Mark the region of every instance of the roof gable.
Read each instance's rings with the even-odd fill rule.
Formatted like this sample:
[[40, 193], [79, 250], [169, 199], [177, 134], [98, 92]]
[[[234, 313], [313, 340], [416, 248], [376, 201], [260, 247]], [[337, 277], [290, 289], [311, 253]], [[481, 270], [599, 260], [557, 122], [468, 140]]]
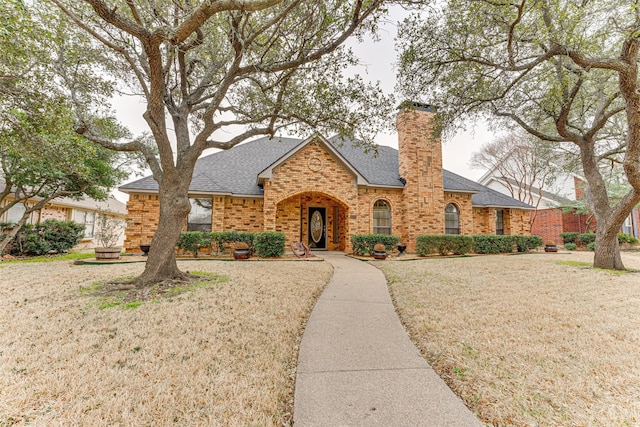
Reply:
[[328, 153], [335, 161], [356, 177], [356, 181], [358, 185], [367, 185], [369, 184], [365, 177], [345, 158], [339, 150], [331, 144], [325, 138], [318, 134], [308, 138], [275, 161], [258, 173], [257, 177], [258, 185], [262, 185], [265, 180], [270, 180], [272, 177], [274, 169], [282, 165], [311, 144], [315, 143]]

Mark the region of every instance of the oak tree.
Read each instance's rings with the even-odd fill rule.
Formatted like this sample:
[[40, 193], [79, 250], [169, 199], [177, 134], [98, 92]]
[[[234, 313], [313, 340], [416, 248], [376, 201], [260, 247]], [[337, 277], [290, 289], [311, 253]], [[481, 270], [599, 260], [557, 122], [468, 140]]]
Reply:
[[[560, 143], [570, 142], [578, 148], [582, 170], [588, 184], [590, 208], [598, 221], [594, 267], [624, 269], [616, 237], [623, 221], [640, 199], [640, 94], [638, 78], [638, 48], [640, 44], [640, 9], [636, 0], [614, 1], [522, 0], [509, 1], [479, 0], [460, 2], [452, 0], [438, 3], [417, 1], [422, 12], [405, 21], [399, 32], [401, 55], [401, 86], [407, 94], [421, 94], [442, 108], [443, 125], [458, 125], [475, 114], [503, 118], [542, 140]], [[599, 166], [601, 159], [621, 154], [626, 177], [632, 188], [615, 204], [609, 198]], [[620, 133], [614, 122], [623, 122], [624, 133]]]
[[78, 132], [95, 143], [111, 149], [142, 152], [159, 186], [160, 217], [144, 272], [136, 281], [140, 287], [165, 279], [186, 277], [177, 267], [174, 248], [190, 208], [188, 191], [195, 163], [205, 149], [227, 149], [259, 135], [273, 135], [286, 129], [300, 133], [333, 131], [343, 135], [357, 135], [367, 142], [392, 104], [382, 97], [377, 87], [366, 84], [358, 77], [345, 78], [345, 69], [357, 61], [353, 54], [342, 46], [348, 38], [374, 29], [382, 13], [382, 0], [331, 0], [315, 1], [293, 0], [151, 0], [143, 2], [131, 0], [51, 0], [79, 28], [84, 30], [103, 46], [106, 69], [118, 82], [144, 98], [146, 109], [143, 116], [154, 139], [156, 151], [136, 139], [117, 141], [104, 137], [90, 122], [80, 119], [77, 128]]

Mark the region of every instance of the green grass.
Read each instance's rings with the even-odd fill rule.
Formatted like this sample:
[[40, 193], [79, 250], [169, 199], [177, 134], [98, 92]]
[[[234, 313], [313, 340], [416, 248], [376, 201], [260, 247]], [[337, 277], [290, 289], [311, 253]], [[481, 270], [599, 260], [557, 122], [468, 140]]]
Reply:
[[[215, 284], [223, 283], [229, 280], [228, 276], [220, 275], [214, 273], [199, 271], [192, 271], [191, 275], [207, 277], [207, 279], [198, 281], [184, 285], [171, 287], [162, 289], [158, 286], [153, 286], [147, 289], [143, 290], [133, 287], [130, 289], [119, 289], [118, 286], [124, 287], [133, 277], [121, 277], [108, 280], [98, 281], [79, 289], [79, 295], [86, 297], [96, 297], [95, 301], [89, 304], [90, 307], [96, 307], [101, 310], [117, 307], [124, 309], [134, 309], [148, 302], [157, 303], [163, 299], [168, 299], [187, 292], [191, 292], [204, 287], [208, 287]], [[143, 293], [147, 296], [142, 297]]]
[[561, 265], [565, 265], [577, 267], [592, 267], [592, 263], [588, 262], [574, 261], [569, 261], [571, 260], [567, 261], [557, 261], [556, 264]]
[[80, 259], [84, 259], [96, 257], [93, 251], [82, 250], [80, 251], [74, 251], [64, 254], [57, 255], [39, 256], [22, 259], [10, 260], [6, 260], [1, 262], [0, 266], [3, 265], [23, 263], [45, 262], [64, 261], [70, 261]]
[[556, 264], [561, 265], [565, 265], [577, 267], [582, 267], [591, 268], [596, 271], [600, 271], [610, 273], [616, 275], [622, 275], [630, 273], [634, 273], [638, 270], [625, 269], [627, 270], [617, 270], [607, 269], [593, 268], [593, 264], [591, 262], [569, 261], [557, 261]]

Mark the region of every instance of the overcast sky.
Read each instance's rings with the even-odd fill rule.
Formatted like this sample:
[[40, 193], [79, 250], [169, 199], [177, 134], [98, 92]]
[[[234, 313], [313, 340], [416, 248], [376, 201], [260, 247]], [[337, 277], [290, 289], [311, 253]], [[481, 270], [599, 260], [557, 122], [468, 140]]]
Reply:
[[[366, 78], [372, 81], [380, 81], [384, 91], [390, 93], [394, 92], [396, 69], [394, 65], [397, 56], [394, 49], [397, 24], [407, 13], [401, 9], [396, 7], [391, 9], [390, 16], [390, 22], [384, 24], [380, 30], [380, 40], [375, 42], [369, 39], [363, 43], [352, 42], [350, 44], [361, 60], [362, 65], [358, 72]], [[476, 181], [485, 171], [470, 168], [469, 161], [472, 153], [478, 150], [483, 143], [491, 141], [495, 136], [481, 124], [466, 132], [460, 132], [450, 139], [443, 142], [443, 164], [445, 169]], [[139, 99], [131, 97], [116, 97], [114, 102], [117, 118], [124, 124], [136, 135], [149, 130], [142, 116], [144, 106]], [[397, 149], [397, 134], [380, 134], [376, 140], [377, 144], [391, 146]], [[119, 200], [126, 201], [128, 196], [117, 191], [116, 196]], [[400, 95], [395, 96], [400, 101]]]

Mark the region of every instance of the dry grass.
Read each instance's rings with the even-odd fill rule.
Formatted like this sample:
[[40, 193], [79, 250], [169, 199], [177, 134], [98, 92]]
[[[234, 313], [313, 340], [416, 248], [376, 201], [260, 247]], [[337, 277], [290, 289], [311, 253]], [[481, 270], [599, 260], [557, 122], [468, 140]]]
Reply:
[[219, 273], [230, 279], [129, 309], [118, 307], [99, 309], [94, 296], [79, 291], [94, 281], [141, 273], [143, 264], [73, 266], [67, 262], [6, 265], [0, 268], [0, 425], [201, 425], [250, 426], [285, 425], [291, 423], [292, 397], [298, 345], [303, 324], [319, 294], [330, 278], [332, 269], [328, 263], [183, 261], [180, 268]]
[[[640, 420], [640, 272], [616, 274], [575, 265], [561, 264], [557, 261], [591, 262], [593, 253], [559, 254], [508, 255], [376, 263], [385, 271], [397, 309], [412, 338], [436, 371], [483, 421], [498, 426], [639, 426]], [[640, 253], [622, 254], [627, 268], [640, 269]]]

